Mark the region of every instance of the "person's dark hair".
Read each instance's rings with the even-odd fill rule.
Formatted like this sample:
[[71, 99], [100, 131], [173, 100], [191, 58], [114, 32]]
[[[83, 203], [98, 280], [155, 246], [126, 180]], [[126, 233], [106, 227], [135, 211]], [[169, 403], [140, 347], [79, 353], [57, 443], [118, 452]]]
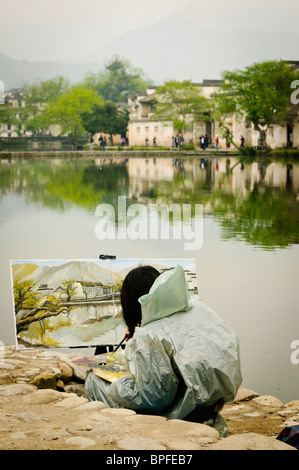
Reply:
[[123, 282], [120, 299], [123, 312], [123, 318], [130, 332], [130, 335], [133, 336], [136, 325], [141, 323], [141, 306], [138, 300], [141, 296], [147, 294], [154, 282], [160, 274], [158, 270], [151, 266], [139, 266], [128, 273]]

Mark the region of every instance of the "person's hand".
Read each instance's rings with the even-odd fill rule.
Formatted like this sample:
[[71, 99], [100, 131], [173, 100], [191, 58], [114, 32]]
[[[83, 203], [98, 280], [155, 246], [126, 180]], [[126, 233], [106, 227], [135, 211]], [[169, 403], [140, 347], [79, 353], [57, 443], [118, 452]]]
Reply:
[[[127, 341], [132, 338], [133, 335], [131, 334], [129, 328], [127, 328], [125, 332], [126, 340]], [[140, 327], [140, 324], [139, 323], [135, 326]]]
[[131, 337], [131, 335], [128, 327], [127, 330], [125, 332], [126, 341], [128, 341]]

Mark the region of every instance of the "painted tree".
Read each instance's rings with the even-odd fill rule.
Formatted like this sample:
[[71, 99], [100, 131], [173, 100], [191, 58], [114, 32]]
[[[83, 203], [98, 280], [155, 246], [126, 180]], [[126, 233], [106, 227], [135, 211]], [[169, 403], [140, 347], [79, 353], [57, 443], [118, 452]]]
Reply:
[[241, 70], [233, 72], [227, 71], [223, 74], [223, 83], [215, 98], [218, 104], [217, 111], [221, 113], [230, 112], [231, 114], [237, 113], [246, 118], [248, 122], [253, 124], [255, 130], [259, 131], [261, 140], [262, 147], [266, 147], [266, 136], [269, 126], [275, 123], [285, 123], [288, 118], [288, 113], [292, 105], [290, 98], [291, 94], [290, 90], [291, 84], [298, 77], [298, 73], [285, 61], [264, 61], [266, 62], [256, 63]]

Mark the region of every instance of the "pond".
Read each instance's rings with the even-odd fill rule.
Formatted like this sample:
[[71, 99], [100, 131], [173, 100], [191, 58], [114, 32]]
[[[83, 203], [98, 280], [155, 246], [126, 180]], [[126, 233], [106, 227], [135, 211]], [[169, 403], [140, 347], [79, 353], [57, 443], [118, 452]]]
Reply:
[[[9, 259], [96, 259], [101, 254], [112, 254], [119, 258], [194, 258], [196, 262], [198, 291], [201, 299], [217, 311], [239, 336], [244, 381], [242, 386], [252, 389], [261, 394], [275, 395], [284, 402], [298, 399], [299, 371], [299, 356], [294, 349], [294, 343], [299, 350], [299, 323], [297, 290], [299, 270], [299, 164], [288, 164], [272, 161], [244, 163], [233, 157], [205, 158], [100, 158], [98, 153], [89, 158], [41, 158], [36, 155], [31, 158], [21, 159], [2, 159], [0, 166], [0, 275], [1, 287], [0, 340], [8, 345], [15, 343], [14, 319]], [[119, 207], [119, 195], [129, 205], [138, 203], [148, 208], [150, 204], [203, 205], [203, 235], [202, 246], [187, 250], [184, 238], [155, 236], [102, 238], [98, 236], [96, 228], [99, 220], [96, 210], [99, 205], [107, 204], [114, 208], [117, 226]]]

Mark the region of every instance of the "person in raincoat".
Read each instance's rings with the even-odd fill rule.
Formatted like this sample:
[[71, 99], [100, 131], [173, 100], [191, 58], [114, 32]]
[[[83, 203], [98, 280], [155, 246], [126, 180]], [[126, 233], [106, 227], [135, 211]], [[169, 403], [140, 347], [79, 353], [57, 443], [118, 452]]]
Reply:
[[198, 422], [205, 422], [214, 426], [225, 436], [227, 425], [219, 413], [224, 404], [234, 399], [242, 381], [240, 366], [239, 342], [237, 336], [211, 308], [202, 302], [198, 296], [189, 294], [185, 272], [178, 264], [174, 269], [166, 271], [161, 274], [151, 266], [138, 267], [128, 273], [123, 284], [121, 294], [121, 305], [129, 339], [126, 344], [125, 355], [131, 375], [120, 378], [111, 383], [105, 381], [91, 372], [87, 378], [85, 385], [85, 396], [91, 401], [96, 400], [103, 401], [107, 407], [122, 407], [132, 409], [139, 413], [161, 415], [169, 419], [181, 419]]

